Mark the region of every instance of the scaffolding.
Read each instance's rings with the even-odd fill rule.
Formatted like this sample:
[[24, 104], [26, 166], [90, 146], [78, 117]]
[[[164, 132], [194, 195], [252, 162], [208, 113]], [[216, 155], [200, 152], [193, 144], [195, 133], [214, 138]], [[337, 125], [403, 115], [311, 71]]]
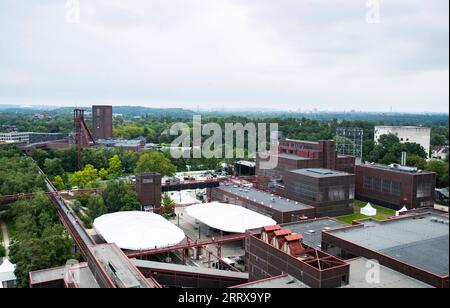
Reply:
[[340, 155], [349, 155], [354, 156], [362, 160], [363, 152], [364, 130], [361, 128], [338, 128], [336, 132], [336, 138], [337, 150]]

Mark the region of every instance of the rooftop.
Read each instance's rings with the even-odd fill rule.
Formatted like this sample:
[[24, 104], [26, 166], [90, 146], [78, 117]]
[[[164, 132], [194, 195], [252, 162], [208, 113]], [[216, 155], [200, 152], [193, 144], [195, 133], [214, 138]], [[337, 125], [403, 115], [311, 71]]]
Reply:
[[234, 287], [236, 288], [249, 289], [253, 288], [262, 289], [279, 289], [284, 288], [282, 289], [291, 288], [311, 288], [305, 284], [297, 279], [289, 275], [284, 275], [282, 276], [274, 277], [269, 279], [258, 281], [253, 282], [239, 286]]
[[407, 173], [408, 174], [431, 174], [432, 172], [423, 171], [418, 169], [414, 167], [410, 167], [397, 165], [392, 166], [372, 163], [365, 163], [357, 166], [368, 168], [372, 168], [375, 169], [401, 173], [403, 174]]
[[101, 216], [94, 221], [94, 227], [98, 233], [109, 243], [114, 243], [122, 249], [131, 250], [142, 250], [158, 248], [176, 245], [185, 240], [185, 235], [183, 231], [159, 215], [145, 212], [119, 212]]
[[230, 204], [224, 204], [215, 202], [208, 204], [201, 204], [190, 206], [186, 209], [186, 213], [197, 220], [212, 228], [226, 232], [233, 233], [245, 233], [248, 229], [260, 228], [271, 225], [275, 225], [276, 223], [273, 219], [247, 209], [243, 207]]
[[173, 271], [179, 273], [183, 273], [201, 275], [206, 275], [223, 277], [232, 278], [244, 279], [248, 279], [249, 275], [246, 273], [231, 271], [227, 271], [207, 268], [191, 266], [181, 265], [170, 263], [166, 263], [149, 261], [134, 259], [132, 261], [137, 268], [149, 268], [155, 270], [164, 270]]
[[322, 231], [325, 231], [342, 228], [348, 226], [348, 225], [332, 219], [328, 218], [321, 218], [321, 219], [302, 221], [304, 222], [298, 222], [287, 224], [281, 226], [282, 229], [288, 229], [297, 234], [302, 234], [304, 238], [303, 239], [304, 244], [317, 249], [321, 248], [322, 238]]
[[348, 262], [350, 265], [350, 280], [349, 285], [344, 286], [343, 288], [434, 288], [429, 285], [403, 274], [381, 265], [380, 264], [379, 280], [372, 283], [367, 280], [368, 266], [370, 260], [363, 258], [359, 258]]
[[370, 220], [364, 221], [362, 225], [331, 231], [329, 233], [339, 238], [408, 264], [435, 274], [439, 276], [448, 276], [449, 272], [449, 232], [448, 217], [441, 216], [430, 214], [422, 214], [424, 215], [412, 216], [381, 222]]
[[315, 168], [309, 168], [307, 169], [299, 169], [290, 171], [290, 172], [298, 174], [316, 178], [327, 178], [343, 176], [348, 176], [351, 174], [344, 172], [329, 169]]
[[246, 166], [252, 168], [256, 167], [256, 163], [255, 162], [247, 161], [237, 161], [236, 164], [239, 165]]
[[92, 249], [95, 255], [104, 269], [119, 288], [150, 288], [149, 283], [141, 273], [136, 269], [132, 263], [122, 252], [117, 246], [108, 244], [94, 246]]
[[308, 158], [299, 156], [297, 155], [285, 153], [279, 153], [278, 156], [278, 158], [285, 158], [287, 159], [299, 161], [312, 160], [312, 158]]
[[[280, 212], [291, 212], [309, 209], [313, 209], [313, 207], [307, 205], [302, 203], [293, 201], [285, 198], [281, 198], [259, 190], [252, 188], [242, 188], [237, 186], [221, 184], [220, 189], [233, 194], [252, 201], [265, 206], [271, 208]], [[272, 199], [275, 198], [275, 200]]]
[[[72, 266], [55, 268], [32, 272], [30, 274], [31, 280], [31, 284], [35, 285], [37, 284], [48, 283], [61, 280], [65, 281], [67, 284], [72, 283], [76, 283], [77, 288], [100, 288], [96, 280], [88, 266], [87, 263], [80, 263]], [[67, 281], [68, 278], [71, 281]]]

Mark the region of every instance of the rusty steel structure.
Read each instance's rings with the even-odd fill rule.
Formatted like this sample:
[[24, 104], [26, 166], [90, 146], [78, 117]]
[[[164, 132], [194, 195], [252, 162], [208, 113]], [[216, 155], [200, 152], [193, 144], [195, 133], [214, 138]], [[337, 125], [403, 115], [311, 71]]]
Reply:
[[94, 146], [96, 143], [85, 121], [85, 110], [76, 108], [73, 113], [73, 118], [74, 130], [73, 132], [74, 136], [74, 140], [77, 150], [77, 170], [80, 170], [81, 166], [81, 152], [83, 148]]
[[245, 240], [245, 234], [236, 234], [218, 238], [214, 238], [205, 240], [194, 240], [187, 238], [187, 241], [184, 243], [172, 246], [147, 250], [139, 251], [131, 251], [125, 252], [126, 256], [130, 258], [140, 258], [152, 255], [165, 253], [173, 251], [180, 250], [185, 251], [192, 248], [202, 248], [206, 247], [210, 245], [215, 245], [217, 248], [217, 258], [221, 260], [221, 248], [223, 244], [241, 241]]

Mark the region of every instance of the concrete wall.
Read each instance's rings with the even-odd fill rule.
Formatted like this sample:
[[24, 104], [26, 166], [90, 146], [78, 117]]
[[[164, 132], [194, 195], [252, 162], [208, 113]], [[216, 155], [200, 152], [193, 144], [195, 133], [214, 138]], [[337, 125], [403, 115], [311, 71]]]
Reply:
[[421, 127], [414, 127], [392, 126], [375, 126], [374, 142], [378, 143], [379, 139], [382, 135], [394, 134], [399, 138], [402, 143], [415, 143], [419, 144], [424, 148], [429, 158], [431, 155], [431, 128]]

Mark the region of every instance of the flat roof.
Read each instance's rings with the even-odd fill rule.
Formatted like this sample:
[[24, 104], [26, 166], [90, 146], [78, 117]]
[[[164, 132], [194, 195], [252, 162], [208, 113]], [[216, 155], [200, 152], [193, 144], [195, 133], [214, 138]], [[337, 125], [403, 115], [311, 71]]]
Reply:
[[149, 268], [155, 270], [164, 270], [177, 272], [182, 273], [205, 275], [216, 276], [230, 278], [244, 279], [244, 280], [249, 278], [249, 274], [240, 272], [219, 270], [192, 266], [181, 265], [170, 263], [166, 263], [133, 259], [131, 260], [137, 268]]
[[205, 224], [215, 229], [231, 233], [244, 233], [248, 230], [271, 225], [276, 225], [276, 221], [271, 218], [237, 205], [218, 203], [217, 201], [209, 204], [199, 204], [187, 207], [186, 212], [188, 215]]
[[377, 252], [397, 260], [427, 271], [439, 276], [449, 276], [449, 232], [448, 217], [430, 214], [411, 216], [380, 222], [372, 220], [367, 220], [360, 226], [331, 231], [329, 233], [344, 240]]
[[108, 244], [104, 244], [102, 245], [97, 245], [92, 248], [93, 252], [104, 269], [119, 288], [149, 288], [149, 283], [139, 271], [134, 267], [132, 263], [116, 246]]
[[81, 263], [70, 267], [71, 266], [65, 267], [66, 266], [37, 271], [31, 272], [30, 275], [31, 279], [30, 283], [34, 285], [37, 284], [47, 283], [55, 281], [62, 280], [66, 281], [67, 276], [70, 273], [73, 281], [77, 284], [78, 288], [100, 288], [96, 280], [87, 264], [88, 263]]
[[386, 165], [378, 164], [374, 164], [364, 163], [366, 164], [357, 165], [357, 167], [371, 168], [373, 169], [382, 170], [390, 172], [394, 172], [404, 174], [418, 175], [423, 174], [433, 174], [433, 172], [426, 171], [420, 170], [420, 173], [418, 169], [416, 170], [412, 167], [403, 167], [403, 169], [399, 168], [394, 168], [390, 166]]
[[317, 141], [311, 141], [301, 140], [295, 139], [285, 138], [280, 140], [283, 141], [294, 142], [298, 143], [315, 144], [319, 144], [319, 142]]
[[181, 243], [185, 238], [185, 232], [159, 215], [151, 213], [134, 211], [135, 212], [120, 212], [104, 215], [96, 219], [93, 224], [95, 229], [100, 236], [104, 238], [107, 243], [114, 243], [122, 249], [131, 250], [144, 250], [167, 247]]
[[[298, 202], [276, 196], [253, 188], [241, 188], [237, 186], [221, 184], [219, 188], [225, 191], [246, 199], [253, 201], [266, 207], [271, 208], [280, 212], [291, 212], [309, 209], [314, 209], [311, 206]], [[272, 200], [273, 197], [276, 200]]]
[[293, 154], [283, 153], [279, 153], [278, 156], [280, 158], [284, 158], [292, 160], [301, 161], [312, 160], [312, 158], [308, 158], [299, 156]]
[[246, 161], [237, 161], [236, 164], [249, 167], [252, 168], [256, 167], [256, 162]]
[[392, 129], [424, 129], [431, 130], [431, 128], [430, 127], [414, 126], [387, 126], [383, 125], [381, 126], [375, 126], [375, 129], [383, 128]]
[[326, 178], [343, 176], [347, 176], [351, 175], [351, 174], [344, 172], [329, 169], [317, 168], [309, 168], [305, 169], [300, 169], [292, 170], [289, 172], [311, 177], [318, 178]]
[[313, 248], [320, 249], [322, 241], [322, 231], [327, 231], [342, 228], [348, 226], [347, 224], [328, 218], [320, 218], [322, 219], [309, 220], [301, 222], [298, 222], [281, 225], [281, 229], [290, 229], [293, 233], [302, 234], [304, 238], [304, 243], [309, 246]]
[[373, 265], [370, 260], [363, 258], [359, 258], [348, 262], [350, 265], [350, 283], [342, 288], [434, 288], [434, 287], [408, 276], [381, 265], [379, 265], [379, 280], [371, 282], [366, 278]]
[[282, 275], [284, 276], [274, 277], [269, 279], [258, 281], [248, 283], [240, 286], [236, 286], [235, 288], [248, 289], [256, 288], [261, 289], [287, 289], [310, 288], [309, 286], [297, 279], [289, 275]]

